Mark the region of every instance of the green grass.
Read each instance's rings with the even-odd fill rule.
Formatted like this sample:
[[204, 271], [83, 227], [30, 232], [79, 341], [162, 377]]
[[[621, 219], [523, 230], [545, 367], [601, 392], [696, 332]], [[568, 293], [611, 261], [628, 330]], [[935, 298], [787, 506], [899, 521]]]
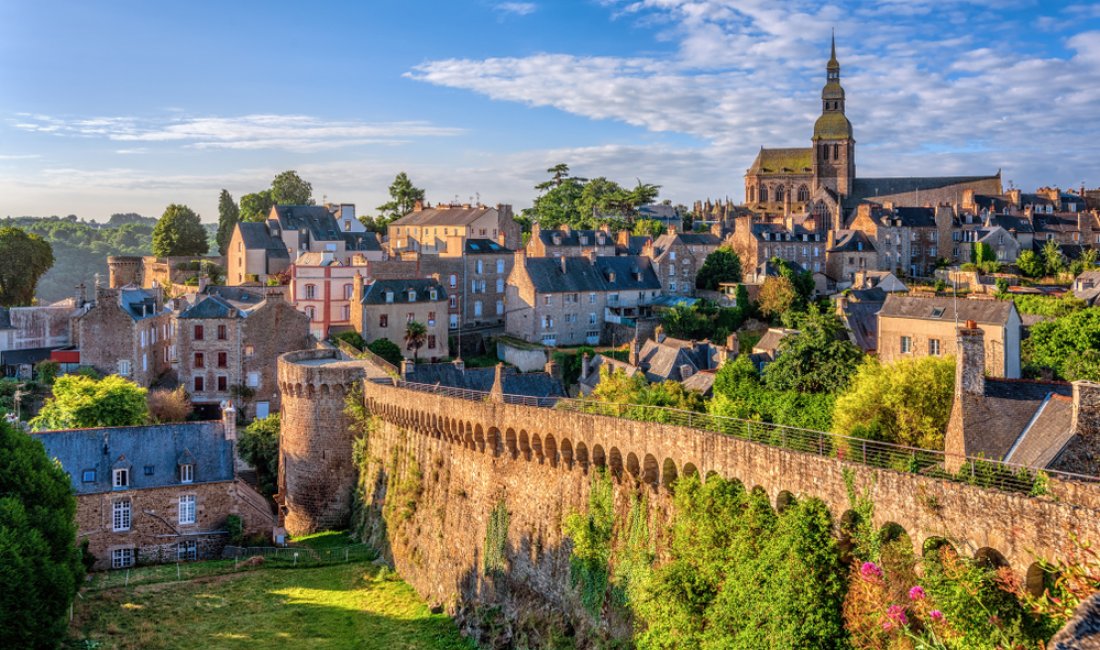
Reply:
[[234, 574], [193, 580], [83, 593], [77, 600], [69, 648], [169, 649], [198, 648], [236, 649], [274, 647], [322, 649], [367, 648], [407, 650], [468, 650], [476, 647], [460, 635], [453, 622], [444, 614], [432, 614], [411, 587], [400, 580], [391, 572], [363, 562], [305, 569], [265, 568]]
[[289, 543], [294, 546], [304, 546], [315, 549], [323, 549], [340, 548], [360, 543], [351, 538], [346, 531], [325, 531], [302, 536], [294, 537]]

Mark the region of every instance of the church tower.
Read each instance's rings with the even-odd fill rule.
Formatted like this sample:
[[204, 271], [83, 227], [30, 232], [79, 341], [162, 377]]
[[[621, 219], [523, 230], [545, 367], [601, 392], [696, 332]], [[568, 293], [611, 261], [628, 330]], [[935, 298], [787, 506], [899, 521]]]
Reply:
[[836, 193], [838, 200], [850, 194], [855, 177], [855, 161], [854, 157], [855, 143], [851, 124], [845, 115], [845, 94], [840, 82], [840, 65], [836, 58], [835, 35], [832, 41], [831, 57], [827, 65], [827, 82], [822, 91], [822, 114], [815, 123], [813, 138], [813, 167], [814, 189], [827, 188]]

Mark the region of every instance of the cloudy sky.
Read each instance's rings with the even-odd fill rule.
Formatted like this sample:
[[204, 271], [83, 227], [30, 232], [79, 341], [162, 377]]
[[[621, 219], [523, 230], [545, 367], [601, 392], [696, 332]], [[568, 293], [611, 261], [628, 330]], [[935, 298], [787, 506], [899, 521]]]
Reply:
[[186, 202], [211, 221], [223, 186], [235, 196], [265, 188], [277, 172], [293, 168], [313, 184], [317, 198], [358, 204], [361, 214], [381, 203], [395, 172], [406, 170], [432, 201], [470, 200], [528, 206], [548, 166], [565, 161], [581, 176], [604, 175], [631, 186], [637, 179], [662, 185], [662, 197], [685, 203], [704, 197], [742, 198], [742, 176], [760, 146], [807, 146], [824, 78], [830, 32], [834, 28], [857, 146], [857, 173], [868, 176], [994, 173], [1024, 189], [1046, 184], [1100, 187], [1100, 3], [1005, 0], [883, 0], [879, 2], [744, 0], [544, 0], [531, 2], [382, 0], [358, 2], [189, 2], [8, 0], [0, 5], [0, 215], [76, 215], [102, 220], [115, 211], [159, 215], [170, 202]]

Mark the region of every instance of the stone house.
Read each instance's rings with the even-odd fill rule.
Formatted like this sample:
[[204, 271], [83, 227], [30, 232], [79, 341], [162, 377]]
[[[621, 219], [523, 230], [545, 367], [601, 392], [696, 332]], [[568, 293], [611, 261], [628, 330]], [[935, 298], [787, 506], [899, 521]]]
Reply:
[[957, 352], [956, 323], [973, 322], [984, 334], [984, 360], [988, 376], [1016, 379], [1021, 376], [1020, 342], [1021, 338], [1021, 318], [1013, 302], [988, 299], [957, 299], [946, 297], [924, 297], [889, 294], [878, 314], [877, 350], [879, 359], [886, 363], [905, 358], [928, 356], [955, 356]]
[[208, 408], [228, 400], [238, 401], [243, 416], [261, 418], [279, 410], [280, 395], [277, 384], [275, 360], [283, 353], [308, 347], [309, 325], [307, 317], [284, 300], [280, 291], [273, 288], [250, 299], [239, 300], [243, 295], [222, 296], [217, 290], [200, 296], [193, 305], [181, 311], [177, 319], [178, 377], [197, 406], [204, 405]]
[[526, 249], [528, 257], [565, 257], [592, 254], [599, 256], [616, 256], [617, 239], [606, 228], [593, 230], [574, 229], [566, 223], [556, 229], [543, 229], [536, 222], [532, 226], [531, 237]]
[[954, 210], [950, 206], [930, 207], [897, 207], [886, 205], [860, 204], [848, 229], [862, 231], [874, 244], [879, 254], [877, 270], [899, 271], [912, 276], [930, 276], [941, 258], [947, 257], [946, 245], [952, 240], [955, 220]]
[[317, 253], [303, 253], [290, 267], [290, 301], [297, 309], [305, 314], [310, 323], [310, 333], [319, 340], [325, 339], [334, 331], [344, 330], [351, 327], [351, 301], [355, 276], [364, 276], [367, 272], [367, 260], [358, 253], [345, 262], [338, 260], [334, 254], [329, 252]]
[[[357, 276], [354, 282], [352, 302], [359, 307], [352, 312], [352, 326], [368, 343], [384, 337], [401, 347], [406, 358], [413, 359], [422, 357], [434, 362], [449, 357], [448, 325], [443, 315], [447, 314], [448, 296], [443, 286], [436, 280], [420, 278], [377, 280], [365, 286], [361, 277]], [[405, 345], [406, 325], [414, 321], [424, 324], [427, 329], [427, 335], [422, 347], [416, 352]]]
[[270, 502], [237, 477], [235, 468], [236, 414], [229, 406], [220, 421], [177, 423], [160, 425], [51, 431], [34, 434], [51, 458], [56, 459], [69, 475], [77, 501], [76, 519], [79, 543], [87, 541], [96, 569], [123, 568], [144, 564], [217, 558], [228, 541], [228, 516], [240, 517], [245, 534], [271, 533], [275, 521]]
[[[643, 249], [642, 255], [650, 258], [665, 295], [695, 296], [696, 277], [706, 258], [720, 246], [723, 240], [715, 232], [695, 233], [682, 233], [673, 228], [654, 240], [650, 240]], [[721, 228], [716, 225], [715, 230], [721, 233]]]
[[828, 232], [826, 254], [826, 275], [838, 283], [838, 288], [845, 288], [854, 284], [857, 274], [868, 271], [878, 271], [878, 253], [872, 240], [860, 230], [838, 230]]
[[175, 351], [172, 313], [163, 303], [159, 289], [142, 289], [130, 287], [115, 289], [97, 287], [95, 300], [81, 308], [73, 320], [73, 344], [78, 347], [80, 364], [92, 367], [104, 374], [116, 374], [130, 379], [141, 386], [148, 387], [172, 368]]
[[990, 225], [985, 227], [970, 229], [962, 229], [953, 234], [954, 243], [952, 252], [954, 260], [959, 263], [971, 262], [973, 249], [976, 244], [980, 243], [989, 247], [998, 262], [1009, 264], [1014, 263], [1022, 249], [1021, 243], [1014, 235], [998, 225]]
[[514, 220], [511, 206], [500, 204], [494, 207], [477, 204], [440, 204], [433, 208], [418, 201], [412, 211], [388, 225], [388, 249], [391, 255], [399, 256], [409, 252], [420, 252], [426, 254], [438, 254], [463, 250], [465, 239], [490, 239], [509, 249], [515, 249], [521, 246], [521, 230], [519, 224]]
[[797, 264], [806, 270], [816, 274], [825, 272], [825, 260], [826, 236], [819, 232], [794, 224], [789, 228], [784, 224], [773, 222], [762, 222], [752, 215], [738, 217], [732, 238], [732, 246], [739, 255], [744, 273], [748, 274], [761, 265], [774, 257]]
[[523, 340], [553, 346], [596, 345], [601, 341], [605, 323], [624, 323], [649, 314], [651, 303], [661, 295], [662, 287], [649, 258], [641, 256], [598, 257], [593, 255], [577, 257], [527, 257], [517, 252], [515, 267], [508, 281], [507, 314], [505, 328], [507, 333]]

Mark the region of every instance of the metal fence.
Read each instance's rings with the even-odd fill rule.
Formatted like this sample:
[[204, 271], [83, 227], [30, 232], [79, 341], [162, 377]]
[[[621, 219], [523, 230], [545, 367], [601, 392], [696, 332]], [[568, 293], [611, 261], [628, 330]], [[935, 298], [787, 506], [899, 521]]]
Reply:
[[[924, 449], [757, 421], [656, 406], [609, 403], [583, 399], [503, 395], [504, 403], [562, 410], [671, 425], [718, 433], [779, 448], [857, 463], [877, 468], [913, 473], [989, 488], [1037, 496], [1047, 493], [1050, 477], [1068, 481], [1100, 483], [1100, 477], [1053, 471], [1036, 470], [1030, 467], [980, 458], [966, 457], [959, 472], [950, 473], [945, 470], [946, 454], [942, 451]], [[486, 401], [491, 397], [489, 392], [399, 381], [395, 384], [402, 388], [473, 401]]]

